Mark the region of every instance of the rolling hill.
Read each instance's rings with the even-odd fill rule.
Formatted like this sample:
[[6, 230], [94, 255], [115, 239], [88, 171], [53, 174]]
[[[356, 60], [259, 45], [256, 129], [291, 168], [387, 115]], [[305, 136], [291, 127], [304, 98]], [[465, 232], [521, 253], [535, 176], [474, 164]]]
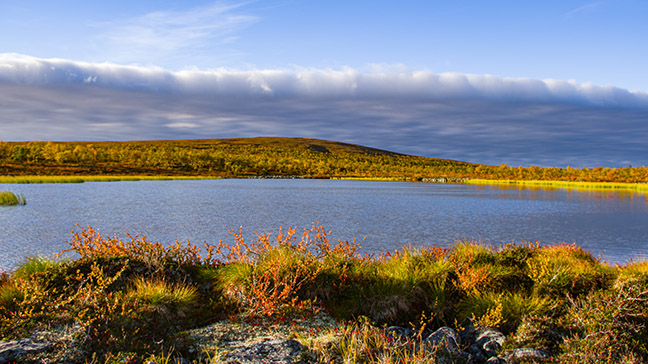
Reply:
[[192, 176], [225, 177], [369, 178], [418, 181], [432, 180], [439, 181], [470, 179], [603, 182], [648, 183], [648, 167], [606, 168], [556, 168], [493, 166], [443, 159], [401, 154], [359, 145], [316, 139], [269, 137], [252, 138], [141, 141], [107, 142], [55, 142], [49, 141], [13, 142], [0, 142], [0, 175], [9, 176], [35, 175], [40, 176], [108, 175], [121, 176]]

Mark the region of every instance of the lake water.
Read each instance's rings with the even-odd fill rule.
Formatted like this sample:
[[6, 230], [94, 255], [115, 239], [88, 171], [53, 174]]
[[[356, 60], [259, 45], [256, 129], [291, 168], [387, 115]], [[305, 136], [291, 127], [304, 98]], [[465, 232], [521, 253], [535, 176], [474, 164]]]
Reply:
[[229, 232], [243, 226], [244, 234], [250, 239], [255, 233], [277, 232], [279, 227], [295, 226], [300, 231], [318, 220], [331, 233], [332, 240], [362, 240], [363, 252], [376, 253], [392, 251], [405, 245], [426, 246], [430, 245], [449, 246], [462, 238], [496, 245], [524, 240], [538, 240], [543, 244], [563, 242], [579, 244], [610, 263], [622, 263], [633, 257], [648, 256], [648, 199], [644, 193], [536, 189], [532, 190], [513, 187], [418, 183], [326, 180], [282, 180], [226, 179], [193, 181], [154, 181], [66, 184], [0, 185], [0, 191], [7, 190], [24, 195], [28, 201], [26, 206], [0, 207], [0, 270], [9, 270], [27, 256], [51, 256], [68, 247], [66, 242], [72, 238], [71, 230], [89, 225], [107, 236], [125, 237], [125, 233], [144, 235], [150, 240], [168, 243], [187, 240], [200, 245], [204, 242], [233, 241]]

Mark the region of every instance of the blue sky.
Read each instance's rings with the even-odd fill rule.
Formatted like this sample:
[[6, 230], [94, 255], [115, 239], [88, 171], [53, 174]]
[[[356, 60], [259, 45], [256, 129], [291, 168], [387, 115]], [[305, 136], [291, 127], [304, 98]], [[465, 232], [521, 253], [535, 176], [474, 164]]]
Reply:
[[647, 165], [648, 109], [648, 47], [643, 46], [648, 36], [648, 2], [639, 0], [563, 1], [281, 1], [57, 1], [25, 1], [0, 3], [0, 140], [115, 140], [231, 137], [270, 135], [312, 137], [356, 143], [400, 152], [494, 164], [576, 166]]

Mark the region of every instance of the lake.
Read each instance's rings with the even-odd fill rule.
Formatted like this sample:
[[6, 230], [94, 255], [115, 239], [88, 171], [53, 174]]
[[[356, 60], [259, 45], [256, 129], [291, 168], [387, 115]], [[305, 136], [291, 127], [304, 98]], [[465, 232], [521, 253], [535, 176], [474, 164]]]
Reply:
[[228, 231], [242, 228], [248, 240], [258, 233], [277, 232], [280, 227], [295, 226], [300, 231], [317, 221], [330, 231], [332, 240], [362, 240], [362, 252], [377, 253], [392, 251], [405, 245], [424, 246], [449, 246], [461, 239], [474, 240], [493, 245], [528, 240], [549, 244], [562, 242], [577, 243], [610, 263], [625, 263], [629, 258], [648, 255], [648, 198], [643, 193], [585, 191], [561, 189], [522, 189], [506, 186], [331, 180], [248, 179], [110, 182], [71, 184], [0, 185], [0, 191], [8, 190], [26, 196], [27, 206], [0, 207], [0, 270], [10, 270], [27, 256], [51, 256], [68, 247], [67, 241], [72, 239], [71, 230], [90, 225], [105, 236], [125, 237], [125, 232], [146, 236], [148, 240], [169, 243], [188, 240], [199, 245], [204, 242], [233, 241]]

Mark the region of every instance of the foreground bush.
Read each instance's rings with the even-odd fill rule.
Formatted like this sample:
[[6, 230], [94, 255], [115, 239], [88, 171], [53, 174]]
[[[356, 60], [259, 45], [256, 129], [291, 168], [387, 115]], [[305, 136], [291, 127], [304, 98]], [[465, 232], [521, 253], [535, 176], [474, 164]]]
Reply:
[[397, 325], [421, 332], [448, 325], [462, 332], [478, 329], [497, 328], [509, 336], [504, 348], [533, 347], [544, 350], [562, 362], [587, 362], [600, 355], [602, 362], [639, 362], [648, 360], [648, 265], [644, 260], [612, 268], [575, 245], [540, 246], [536, 243], [510, 244], [497, 248], [463, 241], [450, 249], [409, 247], [379, 256], [362, 255], [355, 241], [330, 244], [327, 232], [318, 224], [298, 235], [293, 227], [246, 242], [241, 231], [232, 233], [234, 243], [198, 246], [188, 243], [165, 246], [134, 235], [125, 241], [100, 235], [90, 227], [74, 234], [69, 250], [78, 257], [64, 262], [31, 257], [13, 273], [0, 275], [0, 340], [29, 337], [33, 332], [59, 327], [76, 327], [78, 346], [59, 354], [71, 362], [98, 362], [115, 360], [117, 353], [127, 353], [134, 363], [153, 356], [169, 358], [172, 353], [198, 359], [198, 353], [187, 352], [181, 338], [184, 331], [225, 319], [260, 323], [299, 322], [322, 310], [348, 325], [338, 341], [320, 349], [318, 356], [363, 362], [409, 362], [432, 362], [423, 359], [415, 341], [404, 343], [390, 353], [379, 348], [394, 345], [382, 333], [380, 326]]

